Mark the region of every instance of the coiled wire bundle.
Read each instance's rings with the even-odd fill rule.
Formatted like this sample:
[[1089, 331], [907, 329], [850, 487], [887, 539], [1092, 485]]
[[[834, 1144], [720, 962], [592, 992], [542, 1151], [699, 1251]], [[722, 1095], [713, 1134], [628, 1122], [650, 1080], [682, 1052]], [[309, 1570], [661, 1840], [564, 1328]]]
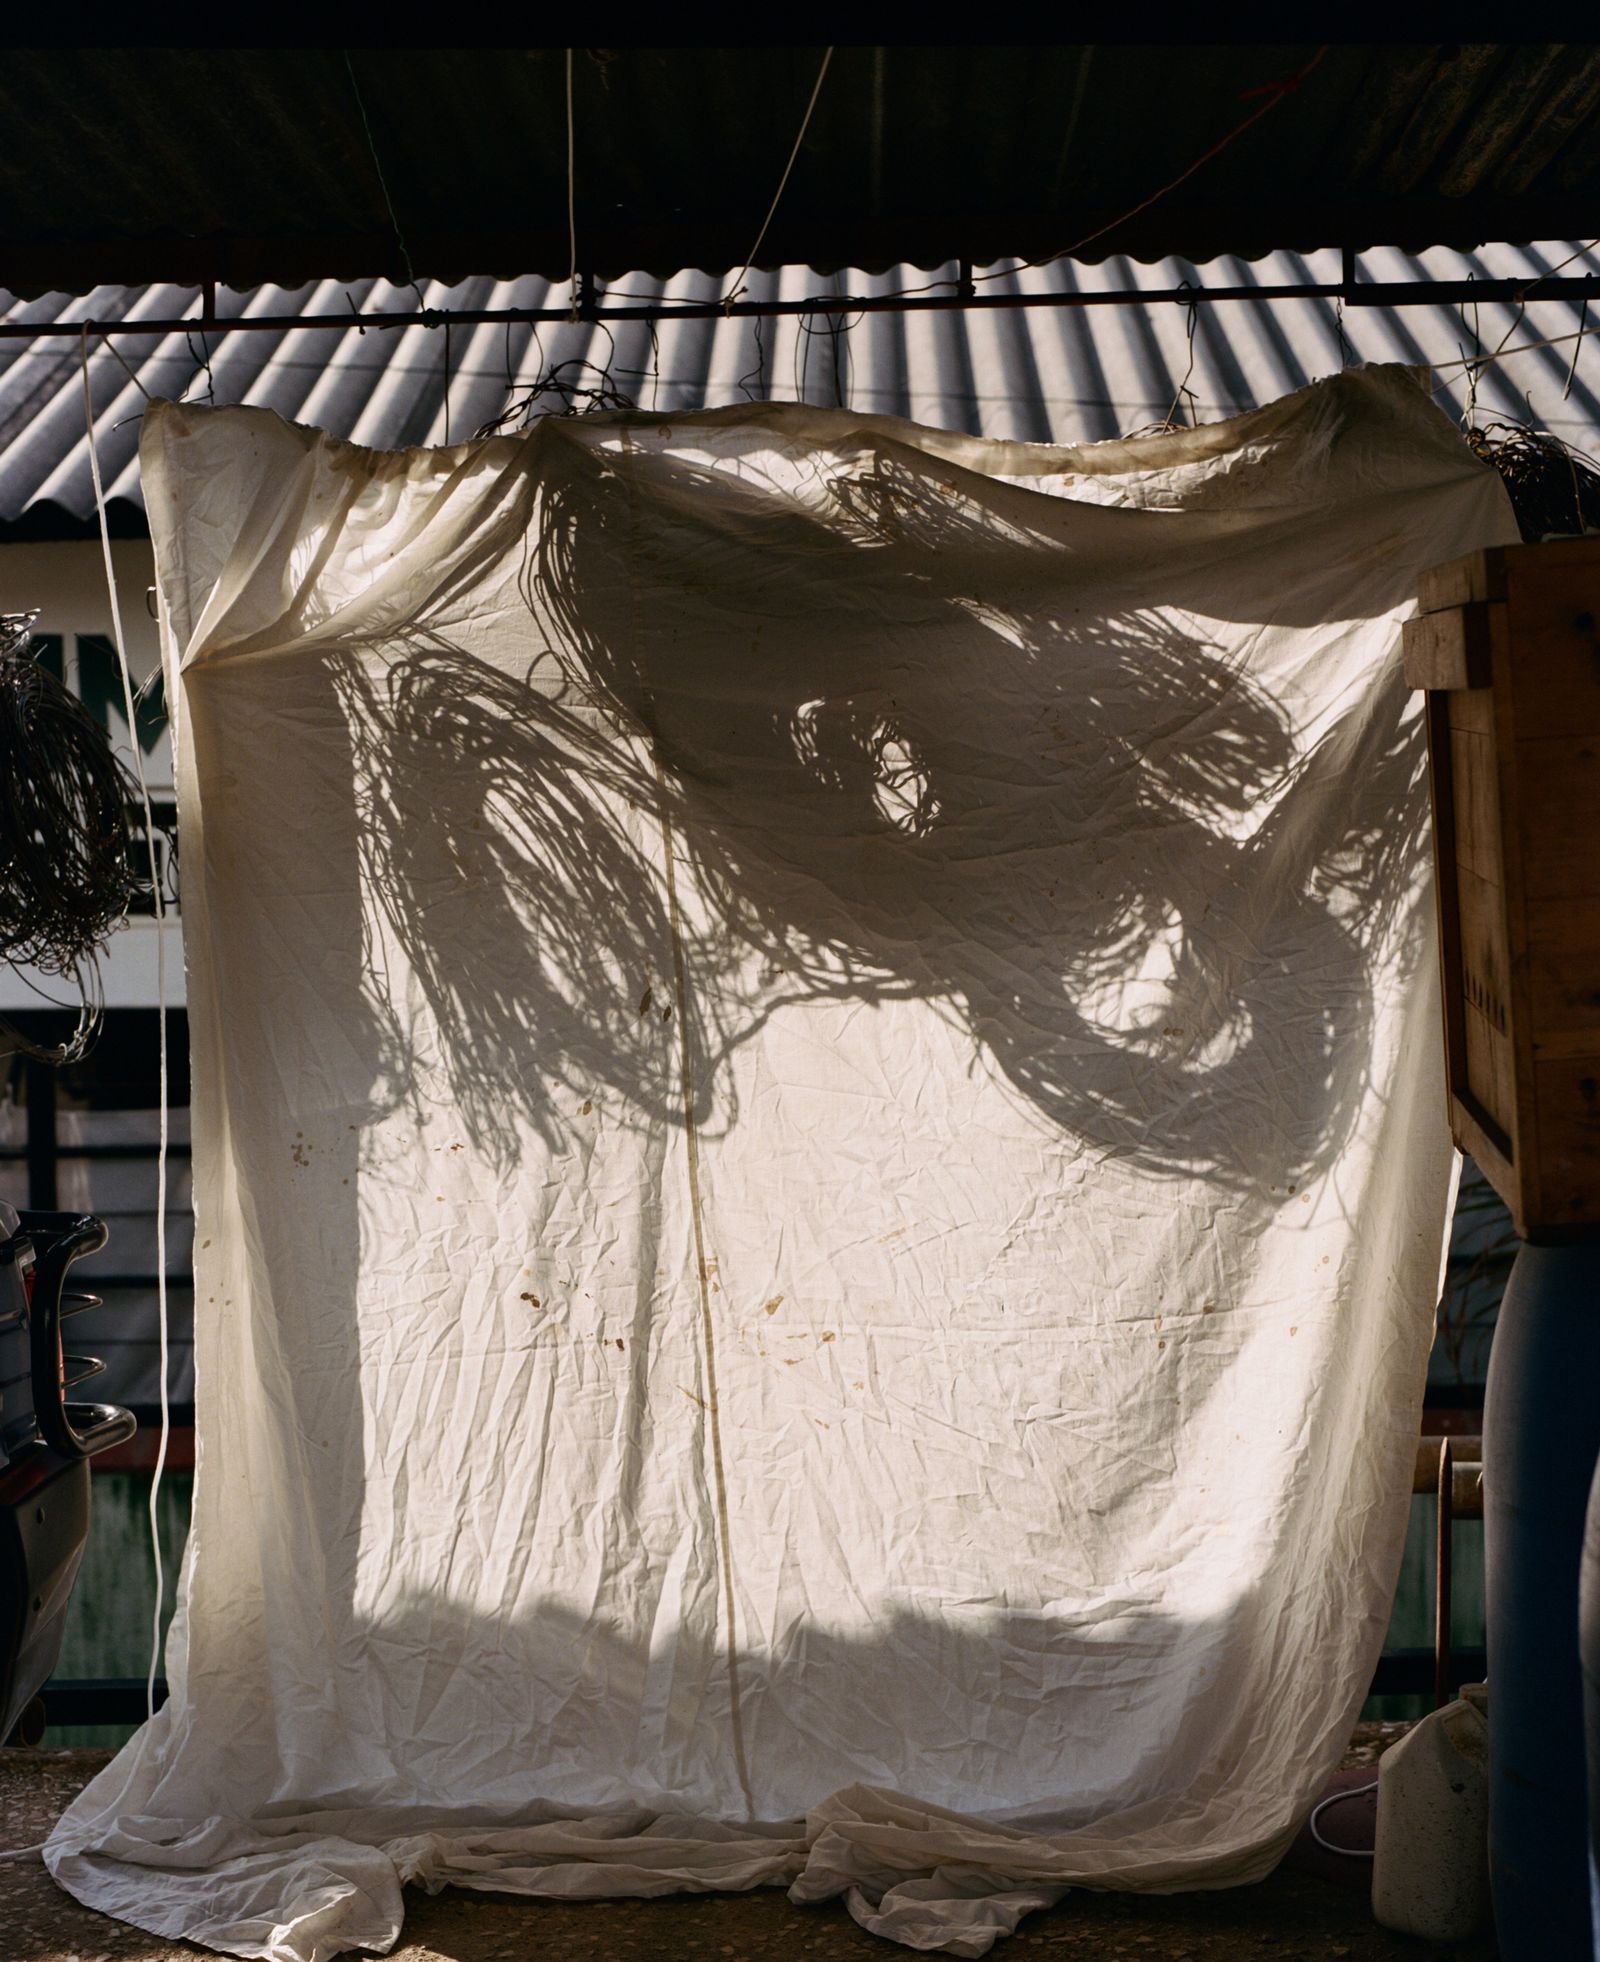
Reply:
[[42, 666], [32, 653], [33, 614], [0, 615], [0, 959], [69, 981], [81, 997], [78, 1027], [67, 1045], [44, 1050], [7, 1025], [0, 1025], [0, 1050], [11, 1046], [53, 1062], [73, 1061], [90, 1047], [100, 1021], [98, 954], [109, 935], [124, 918], [136, 892], [128, 814], [138, 790], [113, 751], [107, 733], [72, 693]]
[[1500, 472], [1525, 543], [1600, 531], [1600, 472], [1591, 459], [1552, 434], [1518, 422], [1503, 420], [1466, 428], [1466, 440], [1477, 455]]

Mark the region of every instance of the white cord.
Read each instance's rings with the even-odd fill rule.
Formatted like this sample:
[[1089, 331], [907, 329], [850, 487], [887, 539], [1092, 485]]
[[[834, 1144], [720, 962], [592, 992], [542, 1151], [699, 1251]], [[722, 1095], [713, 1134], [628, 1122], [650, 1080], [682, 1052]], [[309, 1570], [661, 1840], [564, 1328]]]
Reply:
[[19, 1848], [0, 1851], [0, 1861], [17, 1860], [42, 1855], [47, 1841], [35, 1845]]
[[724, 300], [724, 305], [730, 307], [739, 299], [743, 290], [743, 280], [755, 261], [787, 184], [809, 126], [834, 50], [830, 45], [825, 51], [811, 95], [791, 152], [773, 199], [745, 263]]
[[156, 1212], [160, 1398], [160, 1433], [148, 1507], [155, 1582], [147, 1692], [147, 1718], [155, 1714], [155, 1682], [160, 1659], [164, 1569], [159, 1527], [158, 1503], [170, 1435], [166, 1210], [169, 1109], [165, 913], [152, 807], [139, 735], [132, 680], [122, 625], [104, 490], [98, 460], [88, 362], [89, 323], [85, 321], [80, 341], [84, 409], [92, 478], [108, 587], [114, 642], [119, 661], [130, 740], [144, 815], [156, 931], [159, 1047], [159, 1129]]
[[570, 251], [569, 286], [569, 319], [575, 322], [579, 316], [576, 224], [575, 219], [575, 144], [574, 139], [573, 48], [565, 49], [567, 201]]
[[136, 373], [105, 332], [100, 331], [101, 345], [117, 360], [147, 403], [151, 400], [149, 393]]
[[1562, 345], [1570, 341], [1581, 343], [1584, 338], [1597, 330], [1580, 328], [1578, 333], [1522, 344], [1508, 349], [1508, 344], [1525, 317], [1528, 298], [1543, 281], [1554, 276], [1575, 260], [1591, 253], [1600, 245], [1600, 239], [1594, 239], [1583, 245], [1521, 289], [1514, 319], [1491, 354], [1464, 358], [1454, 363], [1434, 364], [1436, 372], [1457, 368], [1481, 372], [1512, 355]]
[[1592, 252], [1600, 242], [1597, 238], [1578, 248], [1546, 273], [1540, 275], [1523, 288], [1519, 296], [1517, 313], [1489, 359], [1490, 363], [1499, 358], [1525, 315], [1528, 296], [1546, 279], [1554, 276], [1575, 260]]
[[1538, 351], [1580, 342], [1600, 333], [1600, 328], [1590, 327], [1577, 332], [1516, 345], [1485, 356], [1466, 357], [1453, 361], [1432, 364], [1435, 373], [1444, 373], [1458, 370], [1482, 370], [1527, 352]]
[[1318, 1831], [1317, 1822], [1322, 1813], [1335, 1804], [1374, 1792], [1379, 1788], [1376, 1778], [1368, 1784], [1328, 1795], [1315, 1806], [1309, 1816], [1308, 1829], [1315, 1843], [1324, 1850], [1341, 1856], [1368, 1859], [1375, 1858], [1373, 1850], [1340, 1846], [1328, 1840]]

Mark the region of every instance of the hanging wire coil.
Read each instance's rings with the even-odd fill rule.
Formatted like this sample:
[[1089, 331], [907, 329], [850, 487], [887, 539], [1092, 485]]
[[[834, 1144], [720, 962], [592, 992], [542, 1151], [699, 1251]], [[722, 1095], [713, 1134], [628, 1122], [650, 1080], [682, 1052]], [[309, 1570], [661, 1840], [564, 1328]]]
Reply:
[[15, 1047], [52, 1062], [74, 1060], [90, 1047], [100, 1020], [98, 955], [109, 935], [124, 918], [139, 886], [133, 871], [128, 812], [137, 790], [111, 746], [107, 733], [72, 693], [36, 660], [31, 643], [35, 613], [0, 615], [0, 960], [70, 982], [81, 998], [78, 1028], [65, 1046], [46, 1050], [0, 1023], [0, 1048]]
[[1474, 452], [1498, 471], [1507, 490], [1523, 539], [1528, 542], [1600, 532], [1600, 472], [1593, 460], [1551, 433], [1520, 422], [1501, 420], [1467, 427], [1464, 434]]

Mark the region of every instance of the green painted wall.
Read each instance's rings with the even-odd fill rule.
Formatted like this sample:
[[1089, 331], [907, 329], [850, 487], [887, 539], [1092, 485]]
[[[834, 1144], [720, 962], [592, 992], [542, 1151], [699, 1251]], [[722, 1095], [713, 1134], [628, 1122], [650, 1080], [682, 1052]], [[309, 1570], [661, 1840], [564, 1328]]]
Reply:
[[[154, 1580], [149, 1511], [151, 1474], [112, 1472], [92, 1477], [91, 1530], [55, 1674], [58, 1678], [144, 1677], [149, 1667]], [[178, 1567], [189, 1520], [193, 1473], [176, 1472], [163, 1475], [157, 1507], [164, 1561], [163, 1630], [172, 1612]], [[129, 1726], [86, 1726], [52, 1730], [46, 1742], [58, 1745], [116, 1747], [133, 1733]]]
[[[148, 1474], [110, 1473], [94, 1477], [92, 1530], [56, 1675], [64, 1678], [143, 1677], [148, 1667], [153, 1584], [148, 1512], [151, 1479]], [[1434, 1501], [1427, 1495], [1412, 1499], [1410, 1525], [1386, 1648], [1431, 1647], [1433, 1638]], [[1454, 1527], [1453, 1638], [1458, 1645], [1481, 1647], [1484, 1637], [1482, 1522], [1458, 1521]], [[164, 1622], [171, 1612], [176, 1575], [189, 1515], [192, 1475], [186, 1472], [164, 1476], [158, 1508], [165, 1565]], [[80, 1727], [52, 1731], [51, 1743], [116, 1747], [132, 1733], [130, 1727]], [[1364, 1715], [1391, 1719], [1421, 1716], [1430, 1706], [1429, 1698], [1410, 1696], [1369, 1699]]]

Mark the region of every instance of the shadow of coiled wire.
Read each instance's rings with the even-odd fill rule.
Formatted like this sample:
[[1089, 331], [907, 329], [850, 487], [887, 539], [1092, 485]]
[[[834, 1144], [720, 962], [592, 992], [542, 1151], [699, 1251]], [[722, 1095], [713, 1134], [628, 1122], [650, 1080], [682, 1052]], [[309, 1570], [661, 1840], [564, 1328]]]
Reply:
[[[546, 482], [519, 579], [530, 627], [526, 668], [515, 676], [424, 630], [341, 673], [351, 706], [373, 887], [426, 999], [453, 1094], [477, 1137], [511, 1153], [522, 1116], [546, 1124], [528, 1065], [579, 1092], [605, 1082], [644, 1123], [684, 1121], [673, 1013], [687, 1014], [693, 1119], [714, 1131], [739, 1121], [728, 1056], [786, 1002], [926, 1000], [968, 1029], [976, 1053], [1068, 1136], [1151, 1171], [1285, 1185], [1329, 1163], [1363, 1091], [1373, 956], [1415, 894], [1425, 806], [1420, 750], [1398, 678], [1302, 756], [1287, 715], [1224, 649], [1160, 600], [1091, 609], [1029, 531], [880, 456], [805, 509], [669, 457], [617, 461], [573, 445], [571, 465]], [[661, 888], [668, 839], [680, 858], [682, 1001], [668, 1000], [674, 928]]]

